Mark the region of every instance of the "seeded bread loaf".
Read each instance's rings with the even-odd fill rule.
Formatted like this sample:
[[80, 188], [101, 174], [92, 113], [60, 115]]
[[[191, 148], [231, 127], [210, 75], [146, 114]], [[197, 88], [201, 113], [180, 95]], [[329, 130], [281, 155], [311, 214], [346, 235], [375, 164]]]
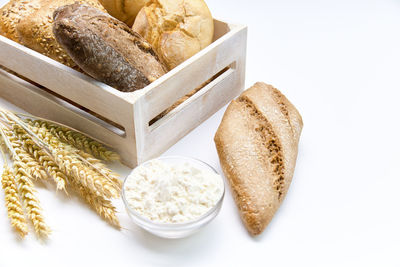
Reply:
[[292, 179], [296, 162], [299, 139], [303, 124], [300, 114], [281, 92], [270, 85], [263, 83], [257, 83], [230, 103], [215, 136], [215, 142], [223, 171], [231, 186], [232, 192], [242, 219], [249, 232], [254, 235], [260, 234], [268, 224], [284, 198]]
[[0, 9], [0, 34], [16, 42], [19, 42], [19, 37], [17, 33], [17, 26], [21, 19], [29, 16], [33, 13], [40, 8], [40, 0], [11, 0], [5, 5]]
[[80, 68], [93, 77], [121, 91], [130, 92], [144, 87], [164, 74], [166, 69], [150, 46], [140, 35], [133, 31], [125, 24], [107, 14], [88, 6], [76, 3], [74, 4], [61, 7], [54, 12], [54, 20], [53, 31], [59, 44], [63, 47], [78, 65]]
[[[76, 68], [77, 66], [59, 45], [56, 41], [52, 32], [53, 13], [58, 7], [76, 2], [78, 0], [35, 0], [31, 1], [19, 0], [13, 0], [18, 2], [19, 10], [17, 10], [12, 19], [16, 21], [16, 27], [15, 25], [18, 41], [22, 44], [59, 62], [68, 66]], [[105, 10], [97, 0], [80, 0], [77, 2], [85, 3], [102, 10]]]

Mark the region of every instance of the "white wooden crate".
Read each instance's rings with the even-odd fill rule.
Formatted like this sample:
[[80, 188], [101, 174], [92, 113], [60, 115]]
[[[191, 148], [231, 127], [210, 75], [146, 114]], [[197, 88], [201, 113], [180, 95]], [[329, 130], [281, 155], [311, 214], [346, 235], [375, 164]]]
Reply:
[[[141, 90], [128, 93], [121, 92], [57, 62], [49, 58], [4, 37], [0, 35], [0, 64], [26, 78], [22, 79], [14, 75], [0, 69], [0, 96], [12, 103], [37, 116], [43, 117], [75, 128], [112, 147], [120, 154], [124, 163], [131, 167], [159, 155], [239, 94], [244, 89], [247, 30], [245, 26], [236, 25], [214, 20], [215, 30], [213, 43], [157, 80]], [[163, 117], [150, 125], [150, 121], [185, 95], [211, 78], [213, 79], [194, 95]]]

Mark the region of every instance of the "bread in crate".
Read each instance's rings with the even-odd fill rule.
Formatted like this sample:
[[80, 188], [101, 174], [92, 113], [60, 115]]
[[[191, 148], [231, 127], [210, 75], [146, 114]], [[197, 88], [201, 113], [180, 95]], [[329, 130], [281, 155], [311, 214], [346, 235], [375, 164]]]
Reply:
[[64, 64], [73, 68], [77, 68], [76, 64], [60, 46], [56, 41], [52, 32], [53, 12], [59, 7], [64, 5], [73, 4], [74, 2], [81, 3], [92, 6], [100, 10], [105, 11], [101, 4], [96, 0], [10, 0], [2, 9], [0, 13], [0, 34], [1, 34], [32, 49]]
[[154, 48], [162, 59], [167, 65], [171, 69], [175, 67], [207, 46], [212, 42], [214, 27], [213, 21], [211, 13], [206, 4], [203, 0], [150, 0], [139, 12], [132, 28], [146, 39]]
[[[5, 71], [0, 70], [0, 93], [2, 97], [33, 114], [71, 126], [111, 146], [119, 152], [125, 164], [132, 167], [137, 164], [160, 154], [214, 113], [242, 91], [244, 84], [244, 76], [247, 27], [214, 20], [214, 36], [211, 44], [152, 83], [140, 90], [133, 92], [121, 92], [82, 73], [76, 71], [50, 58], [21, 45], [3, 36], [0, 36], [0, 65], [16, 73], [24, 79]], [[186, 100], [171, 110], [171, 106], [183, 97], [189, 95]], [[172, 111], [164, 116], [158, 116], [168, 109]], [[195, 94], [192, 90], [201, 87]]]
[[77, 3], [73, 4], [60, 7], [54, 13], [53, 32], [57, 41], [61, 46], [72, 58], [77, 63], [80, 68], [93, 77], [121, 91], [128, 92], [140, 89], [144, 87], [157, 79], [167, 72], [166, 67], [153, 50], [150, 44], [141, 36], [129, 28], [126, 24], [95, 8]]

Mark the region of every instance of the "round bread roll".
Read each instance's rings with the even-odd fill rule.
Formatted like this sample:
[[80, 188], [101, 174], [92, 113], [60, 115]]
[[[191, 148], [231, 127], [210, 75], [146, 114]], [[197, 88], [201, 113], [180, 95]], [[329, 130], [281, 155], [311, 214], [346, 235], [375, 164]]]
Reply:
[[149, 0], [100, 0], [101, 3], [110, 15], [125, 23], [130, 27], [132, 26], [137, 14], [140, 10]]
[[213, 18], [206, 4], [203, 0], [150, 0], [139, 12], [132, 28], [146, 39], [153, 47], [170, 70], [192, 56], [212, 42], [214, 30]]

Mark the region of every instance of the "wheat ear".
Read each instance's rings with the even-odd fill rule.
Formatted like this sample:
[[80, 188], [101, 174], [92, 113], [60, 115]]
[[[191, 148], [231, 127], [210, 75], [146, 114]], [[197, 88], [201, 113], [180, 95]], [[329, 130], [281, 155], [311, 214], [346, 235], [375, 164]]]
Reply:
[[[68, 144], [61, 141], [58, 137], [54, 135], [46, 128], [47, 122], [43, 121], [41, 123], [27, 120], [27, 126], [20, 125], [21, 121], [17, 118], [13, 119], [19, 126], [24, 127], [24, 131], [29, 131], [47, 147], [48, 147], [47, 152], [53, 153], [54, 160], [65, 173], [70, 176], [71, 171], [58, 164], [63, 157], [68, 161], [67, 164], [72, 164], [82, 168], [81, 169], [85, 172], [80, 175], [82, 180], [79, 182], [87, 186], [92, 187], [93, 192], [97, 191], [91, 185], [93, 184], [100, 191], [104, 191], [106, 197], [118, 197], [121, 189], [121, 181], [116, 177], [118, 176], [105, 166], [101, 161], [82, 151]], [[96, 165], [92, 164], [86, 159], [94, 160], [97, 164]], [[79, 154], [81, 153], [86, 156], [84, 158]], [[16, 119], [20, 121], [20, 122], [14, 120]], [[103, 170], [100, 166], [105, 168]], [[77, 175], [74, 176], [78, 179]], [[79, 173], [75, 171], [75, 173]]]
[[27, 169], [29, 173], [33, 178], [47, 180], [48, 176], [44, 168], [25, 150], [23, 144], [23, 140], [16, 137], [13, 132], [5, 127], [2, 127], [3, 130], [16, 154], [18, 155], [20, 159], [27, 167]]
[[12, 171], [9, 167], [5, 166], [4, 170], [2, 174], [2, 178], [1, 183], [5, 193], [5, 205], [7, 209], [8, 216], [12, 225], [19, 235], [23, 238], [28, 234], [28, 229], [27, 224], [22, 207], [20, 198], [19, 197], [15, 180], [14, 179]]
[[70, 156], [68, 151], [59, 149], [52, 149], [52, 154], [54, 155], [55, 161], [61, 170], [76, 181], [84, 186], [94, 194], [98, 196], [103, 196], [108, 198], [117, 197], [119, 196], [119, 193], [112, 184], [111, 184], [103, 177], [99, 175], [86, 166], [78, 159], [72, 156]]
[[71, 145], [78, 149], [80, 149], [98, 158], [108, 161], [119, 161], [120, 159], [119, 155], [115, 152], [107, 149], [105, 146], [98, 142], [81, 133], [72, 130], [72, 129], [47, 122], [42, 120], [38, 120], [32, 121], [26, 120], [30, 125], [38, 127], [43, 127], [50, 131], [54, 135], [62, 141]]
[[120, 179], [118, 174], [114, 172], [105, 165], [102, 161], [98, 159], [93, 157], [91, 154], [81, 151], [77, 153], [94, 167], [95, 167], [97, 171], [111, 179], [111, 180], [116, 186], [120, 191], [122, 187], [122, 180]]
[[13, 126], [13, 130], [15, 134], [19, 139], [23, 141], [22, 143], [25, 149], [47, 172], [56, 184], [57, 190], [64, 190], [66, 193], [66, 189], [65, 187], [67, 179], [66, 175], [58, 168], [58, 166], [46, 152], [38, 146], [36, 144], [28, 134], [18, 125], [14, 124]]
[[4, 142], [11, 154], [14, 161], [13, 168], [14, 166], [14, 175], [19, 195], [24, 205], [25, 210], [34, 227], [36, 234], [41, 238], [47, 238], [51, 231], [44, 221], [40, 204], [34, 193], [35, 191], [33, 183], [30, 179], [31, 175], [27, 171], [28, 168], [26, 164], [22, 162], [20, 158], [13, 148], [7, 136], [4, 131], [3, 127], [0, 127], [0, 133], [3, 138]]
[[36, 198], [34, 186], [32, 182], [29, 177], [29, 175], [26, 171], [27, 166], [22, 162], [15, 159], [14, 162], [14, 173], [18, 188], [19, 193], [23, 201], [26, 212], [34, 227], [36, 234], [41, 238], [47, 238], [50, 233], [50, 229], [45, 222], [42, 213], [39, 200]]
[[69, 145], [61, 142], [46, 129], [28, 125], [12, 114], [7, 114], [10, 118], [31, 136], [35, 143], [48, 153], [63, 173], [65, 173], [71, 179], [76, 179], [78, 183], [82, 184], [91, 190], [94, 194], [107, 197], [119, 197], [119, 192], [108, 178], [95, 172], [89, 167], [79, 160], [79, 155], [75, 153], [76, 149]]
[[77, 180], [77, 182], [87, 187], [95, 194], [99, 196], [103, 196], [109, 198], [119, 198], [119, 192], [115, 185], [110, 181], [108, 177], [105, 177], [84, 164], [78, 157], [79, 155], [75, 153], [76, 149], [67, 144], [61, 142], [46, 129], [33, 126], [29, 127], [37, 137], [46, 143], [50, 145], [50, 150], [55, 162], [62, 171], [70, 177]]
[[95, 195], [82, 185], [75, 182], [69, 184], [73, 189], [79, 193], [81, 197], [85, 200], [92, 209], [110, 224], [120, 229], [119, 221], [116, 215], [116, 208], [112, 205], [111, 201], [101, 196]]

